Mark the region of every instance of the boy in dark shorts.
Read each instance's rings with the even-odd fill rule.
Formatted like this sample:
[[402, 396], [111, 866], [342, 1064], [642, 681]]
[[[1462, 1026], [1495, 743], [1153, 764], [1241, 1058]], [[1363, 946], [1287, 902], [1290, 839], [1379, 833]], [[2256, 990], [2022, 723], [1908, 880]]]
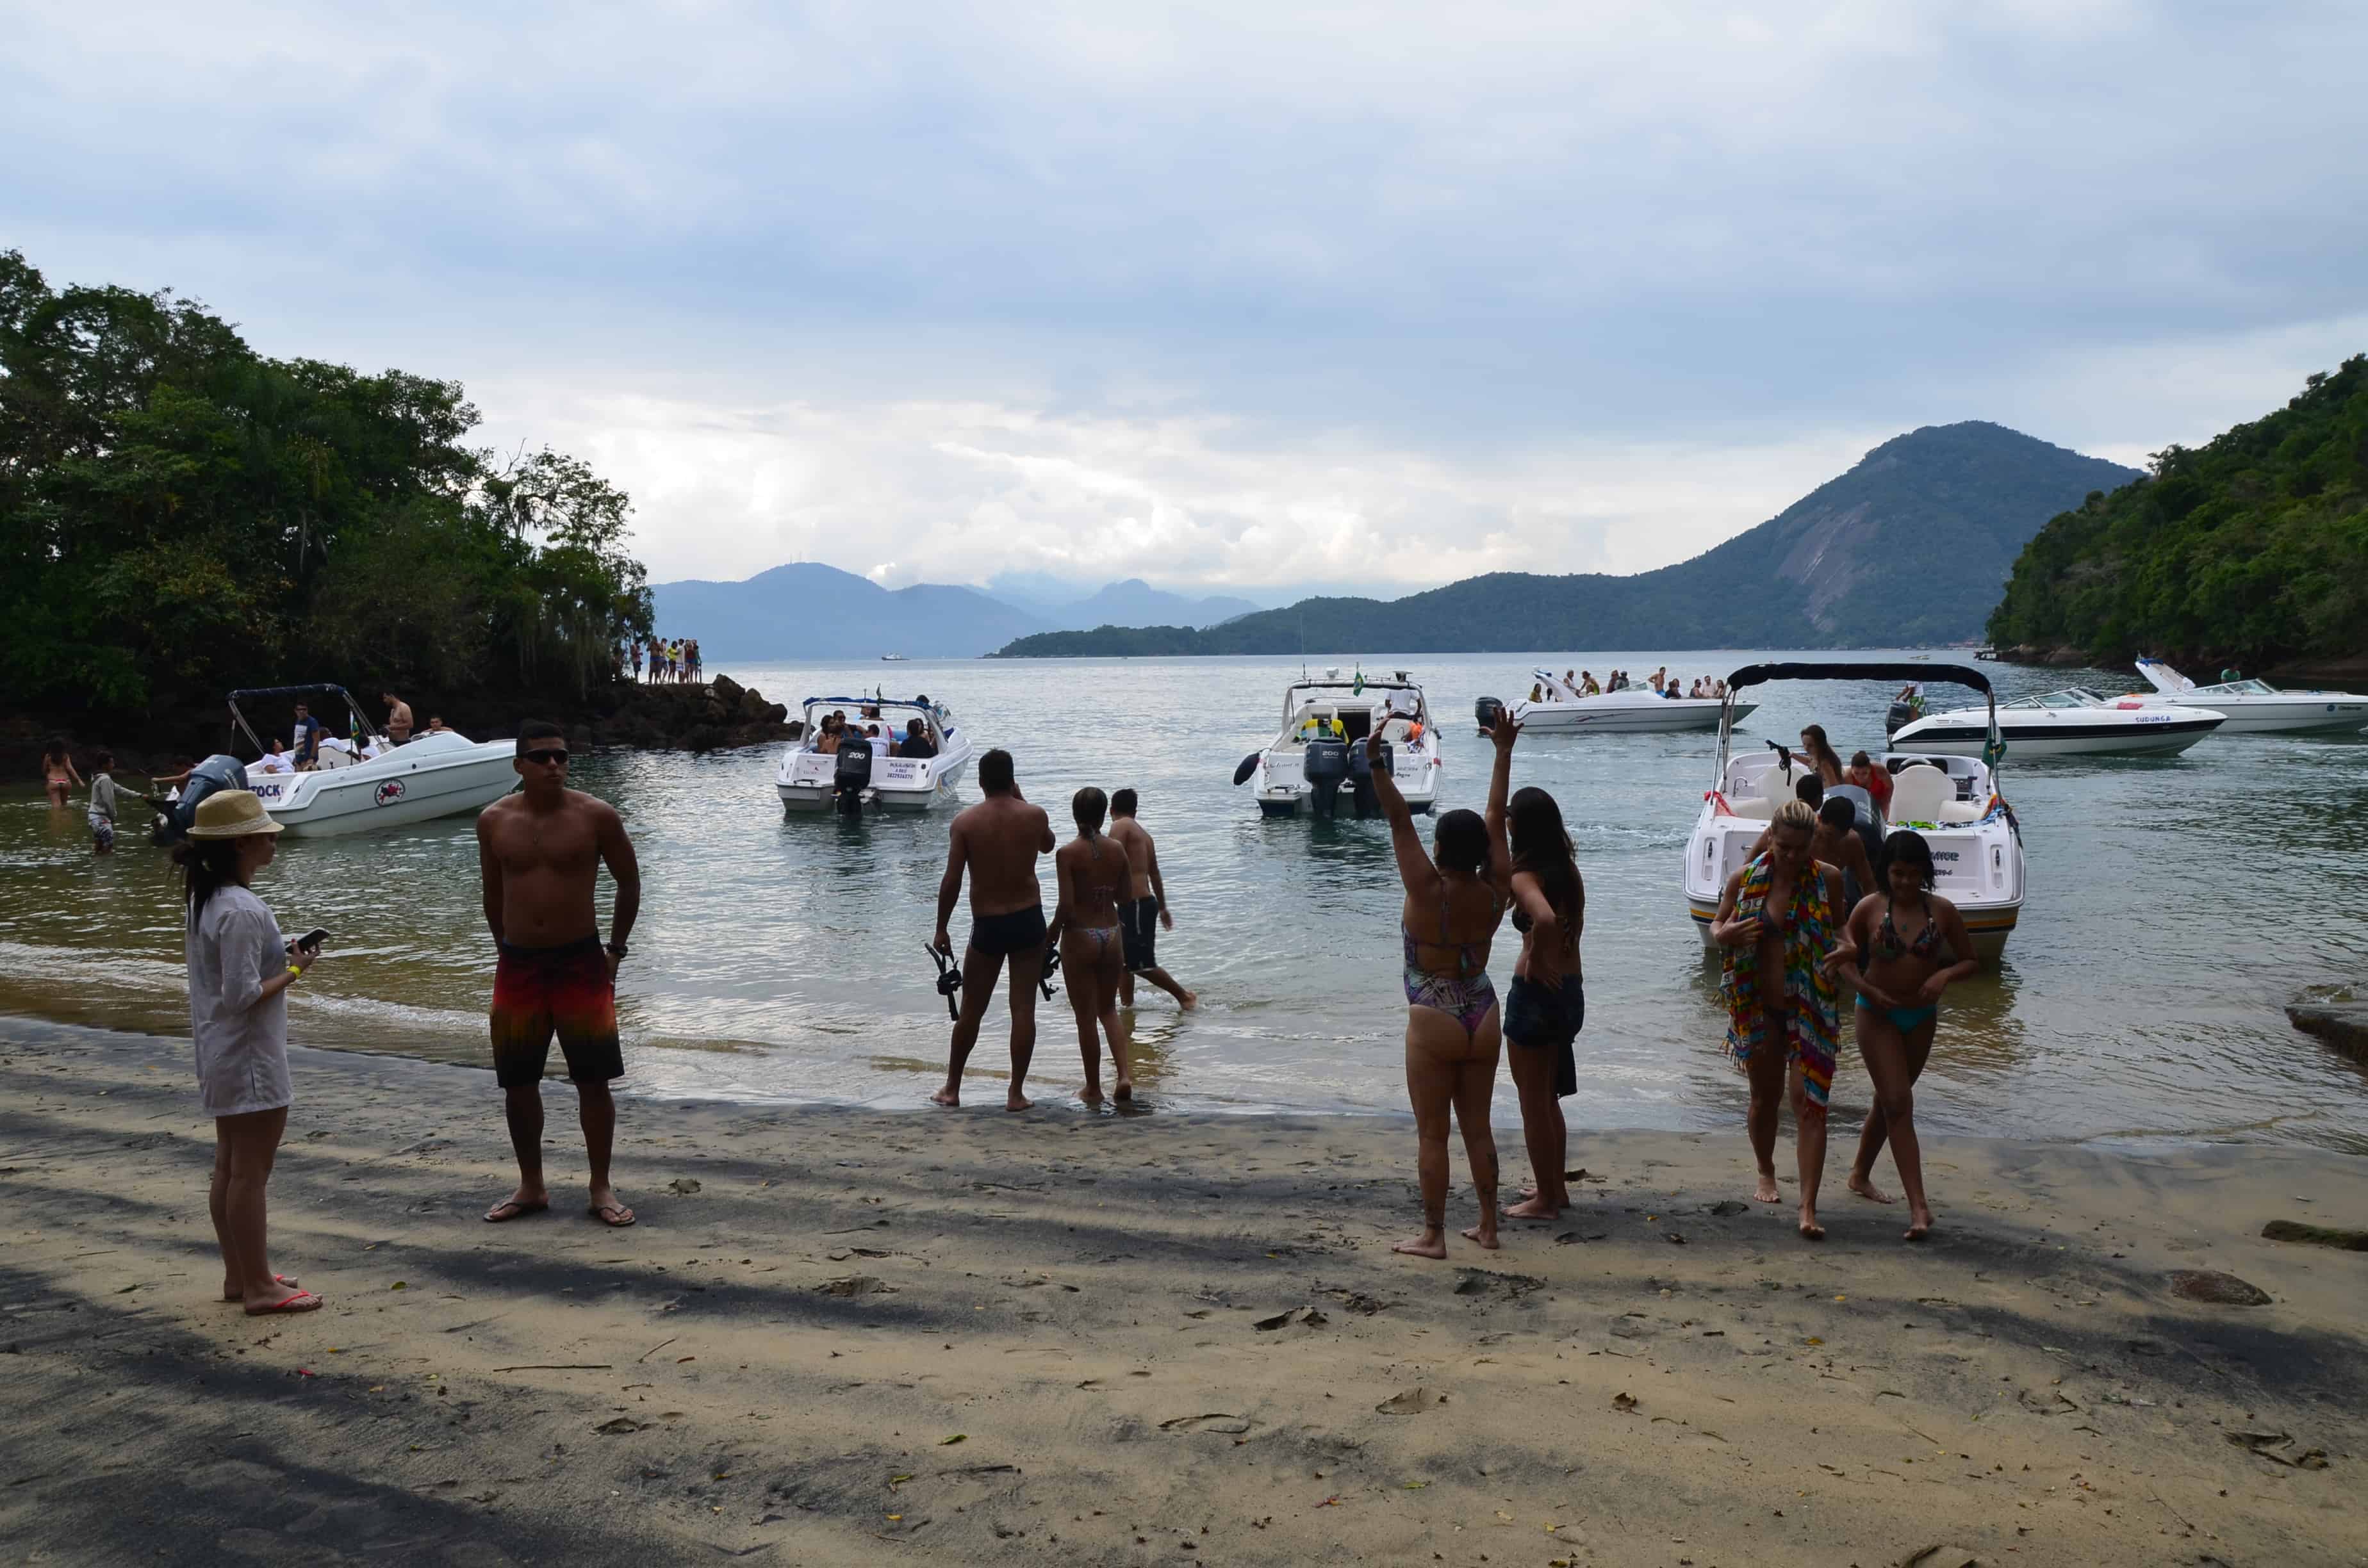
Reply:
[[1135, 978], [1138, 974], [1174, 997], [1184, 1010], [1197, 1006], [1197, 994], [1183, 987], [1157, 962], [1156, 934], [1163, 926], [1171, 931], [1175, 924], [1167, 907], [1156, 843], [1136, 819], [1138, 796], [1133, 788], [1121, 788], [1111, 796], [1109, 837], [1127, 854], [1130, 869], [1129, 898], [1120, 905], [1124, 967], [1119, 998], [1121, 1007], [1133, 1008]]
[[[623, 1074], [614, 1005], [614, 978], [638, 913], [640, 888], [635, 853], [619, 815], [608, 803], [565, 787], [570, 757], [564, 733], [554, 724], [530, 722], [520, 728], [514, 764], [523, 789], [486, 808], [476, 823], [484, 911], [498, 949], [490, 1025], [495, 1067], [521, 1180], [512, 1195], [484, 1215], [493, 1223], [549, 1209], [541, 1162], [541, 1078], [555, 1035], [578, 1096], [589, 1175], [589, 1213], [614, 1228], [635, 1223], [633, 1211], [619, 1200], [609, 1177], [616, 1111], [609, 1083]], [[595, 892], [598, 867], [606, 863], [616, 887], [611, 935], [605, 946], [598, 937]]]

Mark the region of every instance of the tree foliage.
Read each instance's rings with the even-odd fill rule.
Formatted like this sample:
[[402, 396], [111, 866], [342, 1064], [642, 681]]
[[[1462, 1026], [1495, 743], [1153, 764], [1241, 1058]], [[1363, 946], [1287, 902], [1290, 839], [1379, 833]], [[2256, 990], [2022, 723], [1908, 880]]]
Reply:
[[2149, 475], [2055, 517], [2027, 545], [1988, 623], [1991, 639], [2003, 646], [2076, 647], [2105, 663], [2144, 653], [2267, 664], [2361, 653], [2368, 644], [2368, 356], [2354, 356], [2331, 374], [2315, 374], [2284, 409], [2229, 430], [2198, 449], [2173, 446], [2153, 455]]
[[611, 677], [613, 647], [651, 624], [643, 569], [624, 551], [630, 500], [576, 460], [547, 450], [504, 460], [465, 443], [480, 417], [458, 384], [391, 370], [374, 376], [312, 359], [266, 359], [196, 301], [107, 287], [51, 288], [17, 251], [0, 252], [0, 659], [13, 707], [131, 710], [214, 700], [230, 687], [334, 678], [355, 687], [576, 691]]

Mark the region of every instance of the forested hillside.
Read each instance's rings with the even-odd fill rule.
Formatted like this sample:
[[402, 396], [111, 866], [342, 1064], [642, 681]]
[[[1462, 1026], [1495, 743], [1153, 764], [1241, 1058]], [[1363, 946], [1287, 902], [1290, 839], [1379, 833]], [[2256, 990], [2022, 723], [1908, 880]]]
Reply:
[[1103, 629], [1025, 637], [1002, 651], [1011, 656], [1230, 653], [1497, 652], [1644, 648], [1893, 646], [1943, 642], [1976, 637], [2013, 559], [2046, 517], [2089, 491], [2126, 482], [2135, 472], [1983, 421], [1921, 428], [1889, 440], [1775, 517], [1685, 562], [1636, 575], [1491, 574], [1397, 599], [1316, 598], [1205, 628]]
[[2043, 654], [2068, 649], [2100, 664], [2141, 654], [2256, 665], [2354, 656], [2368, 651], [2368, 356], [2354, 356], [2332, 374], [2315, 374], [2284, 409], [2229, 430], [2199, 449], [2168, 448], [2155, 457], [2151, 474], [2053, 519], [2027, 546], [1988, 624], [1994, 642]]
[[464, 444], [479, 415], [458, 384], [393, 370], [372, 375], [321, 361], [261, 358], [228, 324], [189, 300], [108, 287], [52, 287], [17, 251], [0, 252], [0, 666], [6, 708], [19, 715], [129, 714], [215, 705], [232, 687], [331, 679], [372, 697], [382, 682], [407, 692], [494, 688], [540, 695], [576, 693], [609, 678], [611, 649], [650, 620], [642, 566], [623, 552], [629, 500], [578, 461], [547, 450], [507, 459]]

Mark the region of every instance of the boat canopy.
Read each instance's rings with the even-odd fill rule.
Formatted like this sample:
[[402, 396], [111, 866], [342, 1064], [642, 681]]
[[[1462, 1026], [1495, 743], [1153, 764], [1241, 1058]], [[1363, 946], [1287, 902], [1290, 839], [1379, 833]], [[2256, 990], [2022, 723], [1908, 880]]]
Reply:
[[1823, 680], [1925, 683], [1940, 682], [1964, 685], [1983, 694], [1988, 706], [1987, 733], [1983, 758], [1994, 772], [2006, 749], [1998, 726], [1996, 692], [1987, 676], [1968, 665], [1919, 662], [1789, 662], [1750, 665], [1736, 669], [1727, 679], [1727, 696], [1721, 707], [1716, 778], [1723, 782], [1730, 757], [1734, 702], [1737, 693], [1748, 687], [1780, 680]]
[[257, 688], [239, 688], [229, 693], [227, 700], [235, 732], [244, 733], [259, 755], [268, 750], [241, 712], [240, 702], [281, 699], [298, 699], [316, 695], [333, 695], [344, 702], [351, 715], [354, 730], [374, 740], [381, 738], [378, 729], [346, 687], [331, 683], [315, 683]]

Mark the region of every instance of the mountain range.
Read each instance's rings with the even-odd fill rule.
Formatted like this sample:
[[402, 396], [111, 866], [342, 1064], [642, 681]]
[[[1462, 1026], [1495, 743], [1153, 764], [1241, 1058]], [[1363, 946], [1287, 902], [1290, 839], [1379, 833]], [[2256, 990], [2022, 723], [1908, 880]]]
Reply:
[[711, 665], [797, 658], [869, 658], [890, 652], [914, 658], [977, 656], [1030, 635], [1063, 629], [1171, 623], [1198, 627], [1258, 610], [1250, 600], [1229, 597], [1192, 598], [1151, 587], [1138, 578], [1113, 583], [1081, 599], [1034, 598], [1021, 605], [969, 586], [924, 584], [891, 590], [862, 576], [818, 562], [791, 562], [736, 582], [686, 580], [652, 585], [657, 630], [666, 636], [697, 636]]
[[1922, 427], [1881, 444], [1852, 467], [1769, 520], [1687, 562], [1631, 576], [1493, 573], [1399, 598], [1316, 597], [1207, 627], [1110, 627], [1030, 635], [1001, 649], [1002, 656], [1071, 656], [1554, 651], [1587, 649], [1928, 645], [1977, 638], [2022, 547], [2056, 514], [2140, 476], [2133, 469], [2068, 450], [1989, 422]]

